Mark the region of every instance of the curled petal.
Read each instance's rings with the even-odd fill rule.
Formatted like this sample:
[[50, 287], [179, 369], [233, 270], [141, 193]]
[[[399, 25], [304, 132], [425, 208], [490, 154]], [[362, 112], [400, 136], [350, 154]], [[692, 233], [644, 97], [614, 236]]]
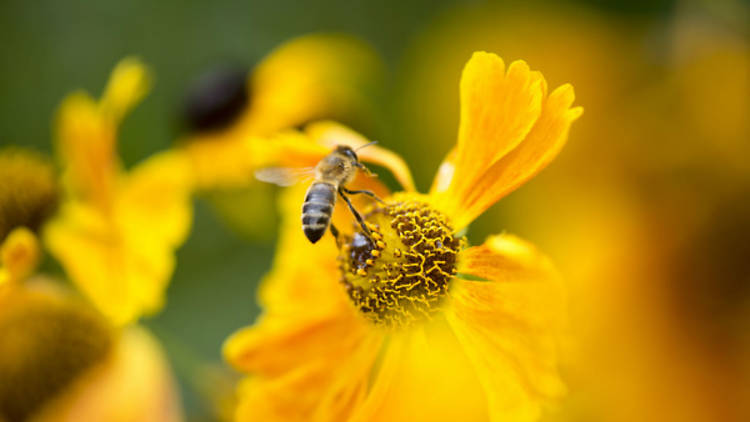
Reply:
[[537, 419], [545, 402], [564, 393], [565, 389], [557, 370], [561, 343], [565, 331], [566, 311], [564, 293], [559, 277], [549, 261], [530, 245], [512, 236], [501, 235], [489, 238], [482, 246], [469, 248], [462, 253], [462, 271], [489, 281], [470, 281], [458, 279], [451, 294], [452, 303], [446, 317], [468, 356], [486, 391], [492, 421], [532, 421]]
[[455, 221], [456, 227], [463, 227], [468, 224], [494, 203], [514, 190], [530, 179], [545, 167], [555, 158], [566, 142], [571, 124], [582, 114], [582, 107], [571, 107], [575, 97], [572, 85], [563, 85], [555, 90], [545, 101], [542, 114], [524, 141], [514, 149], [491, 166], [477, 182], [466, 197], [462, 208], [457, 211]]
[[449, 215], [453, 215], [463, 200], [471, 191], [473, 186], [490, 166], [522, 142], [540, 116], [545, 87], [544, 78], [537, 72], [532, 72], [524, 61], [513, 62], [506, 71], [504, 63], [497, 55], [477, 51], [464, 68], [460, 86], [461, 94], [461, 112], [457, 146], [455, 152], [454, 175], [448, 188], [442, 192], [444, 206]]
[[575, 96], [571, 85], [563, 85], [548, 96], [546, 82], [538, 72], [532, 72], [524, 62], [513, 62], [505, 74], [502, 60], [495, 55], [476, 52], [465, 68], [461, 84], [461, 121], [457, 146], [448, 155], [439, 169], [431, 190], [437, 206], [452, 217], [455, 229], [462, 229], [498, 200], [518, 187], [546, 166], [558, 153], [566, 141], [570, 125], [583, 113], [580, 107], [571, 108]]

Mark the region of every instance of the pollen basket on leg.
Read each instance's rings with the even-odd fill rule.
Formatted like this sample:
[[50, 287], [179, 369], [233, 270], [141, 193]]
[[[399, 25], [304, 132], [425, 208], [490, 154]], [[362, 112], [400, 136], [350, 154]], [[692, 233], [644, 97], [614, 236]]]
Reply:
[[356, 227], [354, 234], [344, 236], [339, 257], [342, 280], [353, 303], [367, 318], [376, 323], [388, 326], [403, 326], [429, 317], [437, 311], [450, 286], [450, 281], [456, 272], [456, 259], [464, 242], [463, 238], [454, 237], [452, 228], [444, 215], [424, 203], [412, 200], [407, 200], [378, 208], [365, 215], [366, 223], [371, 232], [369, 236]]

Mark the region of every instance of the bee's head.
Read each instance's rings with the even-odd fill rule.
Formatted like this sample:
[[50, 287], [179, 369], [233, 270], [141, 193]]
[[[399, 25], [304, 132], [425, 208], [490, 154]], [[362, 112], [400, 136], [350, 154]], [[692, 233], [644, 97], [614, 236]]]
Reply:
[[250, 100], [246, 81], [247, 81], [248, 70], [244, 66], [232, 65], [222, 65], [209, 70], [200, 75], [189, 88], [185, 99], [184, 114], [184, 120], [191, 131], [196, 132], [219, 130], [231, 125], [248, 105]]
[[338, 153], [343, 155], [349, 158], [354, 162], [357, 163], [359, 162], [358, 157], [355, 151], [350, 147], [346, 145], [340, 145], [338, 146], [337, 146], [335, 151]]

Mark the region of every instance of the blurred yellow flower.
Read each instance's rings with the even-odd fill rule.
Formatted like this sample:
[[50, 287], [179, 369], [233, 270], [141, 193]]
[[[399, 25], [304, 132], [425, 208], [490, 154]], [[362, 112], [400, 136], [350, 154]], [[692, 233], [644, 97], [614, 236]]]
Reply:
[[156, 154], [127, 172], [122, 169], [116, 151], [117, 129], [125, 115], [148, 91], [150, 78], [147, 70], [138, 60], [130, 58], [120, 62], [114, 70], [104, 94], [98, 103], [84, 92], [73, 93], [65, 99], [59, 110], [57, 122], [57, 149], [63, 165], [66, 194], [57, 217], [46, 226], [43, 235], [45, 243], [50, 252], [62, 265], [70, 278], [89, 299], [117, 325], [129, 323], [145, 313], [153, 313], [162, 307], [164, 292], [174, 268], [174, 251], [184, 240], [191, 224], [192, 212], [190, 201], [192, 187], [188, 162], [182, 155], [171, 151]]
[[181, 420], [179, 404], [168, 368], [158, 344], [143, 329], [133, 326], [121, 331], [112, 328], [101, 315], [84, 303], [46, 281], [38, 279], [20, 285], [0, 297], [0, 373], [0, 420], [41, 422], [84, 421], [132, 421], [175, 422]]
[[[507, 67], [497, 55], [479, 52], [467, 63], [461, 81], [461, 119], [457, 144], [439, 169], [429, 196], [409, 191], [386, 197], [386, 206], [366, 208], [364, 215], [371, 233], [367, 237], [356, 224], [353, 231], [341, 231], [339, 251], [332, 240], [311, 245], [304, 237], [298, 220], [303, 193], [298, 188], [286, 192], [282, 205], [285, 218], [273, 271], [263, 283], [259, 296], [265, 313], [254, 326], [239, 331], [225, 343], [225, 356], [236, 368], [255, 375], [242, 382], [236, 420], [330, 420], [536, 421], [546, 403], [564, 394], [565, 388], [556, 370], [565, 329], [564, 289], [551, 263], [531, 245], [511, 235], [492, 236], [481, 246], [465, 248], [463, 229], [489, 206], [525, 182], [552, 160], [566, 141], [570, 125], [582, 112], [580, 107], [571, 108], [574, 97], [572, 86], [565, 85], [548, 94], [545, 79], [520, 60]], [[341, 143], [350, 143], [346, 133], [339, 131], [334, 139]]]
[[266, 139], [257, 138], [322, 118], [358, 118], [368, 106], [367, 93], [374, 91], [381, 69], [379, 59], [365, 44], [344, 35], [314, 34], [293, 39], [273, 51], [248, 74], [233, 69], [225, 69], [200, 79], [188, 97], [187, 112], [188, 123], [195, 132], [179, 143], [191, 160], [198, 189], [223, 189], [245, 187], [253, 178], [254, 169], [270, 164], [264, 151], [270, 148]]

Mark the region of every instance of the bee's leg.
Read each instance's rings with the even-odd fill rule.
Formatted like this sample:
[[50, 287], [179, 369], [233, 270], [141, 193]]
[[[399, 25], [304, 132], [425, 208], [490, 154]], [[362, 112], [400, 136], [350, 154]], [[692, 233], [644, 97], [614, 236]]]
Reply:
[[368, 237], [370, 237], [371, 233], [369, 229], [366, 225], [363, 219], [359, 213], [354, 207], [349, 199], [344, 193], [341, 187], [338, 190], [339, 195], [342, 197], [347, 204], [350, 210], [353, 214], [359, 224]]
[[386, 203], [381, 199], [373, 192], [369, 190], [350, 190], [343, 187], [339, 188], [345, 193], [350, 195], [357, 194], [364, 194], [368, 196], [369, 196], [382, 204]]
[[331, 221], [329, 228], [331, 232], [335, 239], [337, 246], [340, 246], [339, 232], [332, 222]]
[[367, 176], [375, 178], [377, 177], [377, 174], [371, 171], [370, 169], [360, 162], [356, 162], [354, 165], [363, 171]]

